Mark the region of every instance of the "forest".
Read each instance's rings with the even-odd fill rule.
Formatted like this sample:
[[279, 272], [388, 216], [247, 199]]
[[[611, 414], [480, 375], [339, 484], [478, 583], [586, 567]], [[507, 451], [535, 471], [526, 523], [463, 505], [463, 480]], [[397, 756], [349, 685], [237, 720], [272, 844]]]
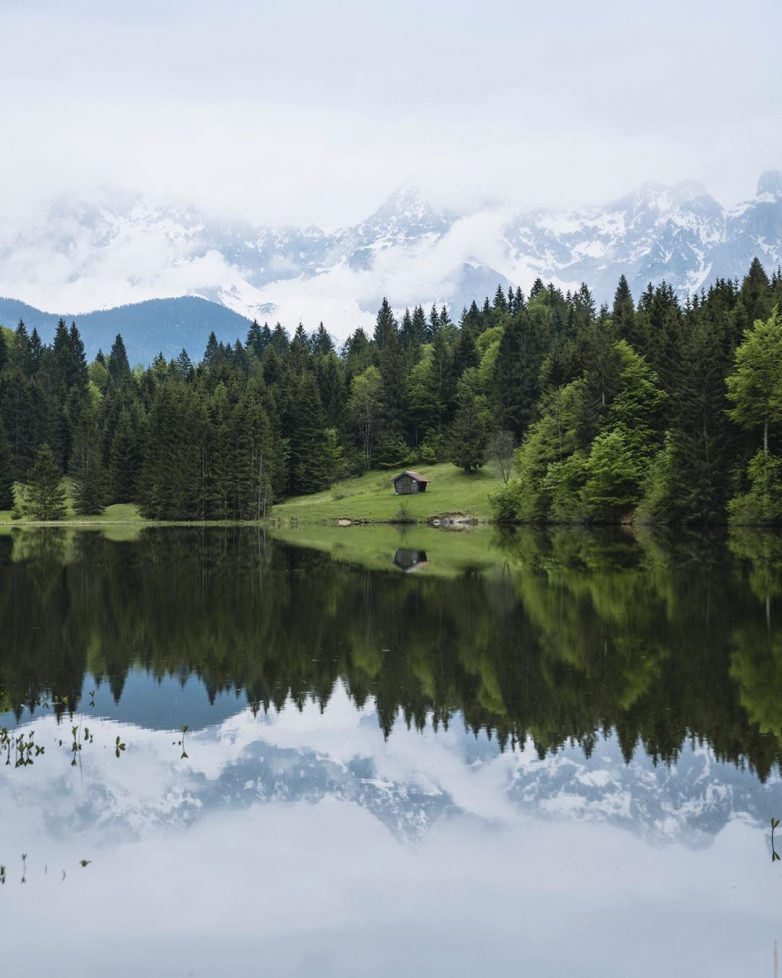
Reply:
[[769, 277], [756, 258], [741, 282], [722, 280], [682, 303], [668, 284], [649, 286], [636, 301], [622, 276], [611, 305], [597, 308], [587, 285], [567, 293], [538, 279], [529, 292], [498, 287], [493, 299], [471, 304], [455, 322], [446, 308], [406, 310], [399, 318], [384, 298], [371, 336], [357, 328], [339, 349], [322, 324], [313, 333], [253, 322], [245, 338], [232, 345], [218, 342], [213, 333], [199, 362], [184, 351], [170, 362], [160, 355], [148, 366], [131, 367], [122, 337], [88, 364], [77, 326], [61, 320], [50, 345], [20, 322], [15, 330], [0, 328], [0, 508], [37, 520], [58, 520], [65, 512], [64, 476], [69, 479], [77, 514], [100, 514], [109, 503], [136, 503], [145, 519], [255, 521], [268, 516], [275, 501], [318, 491], [362, 471], [450, 461], [469, 474], [497, 457], [506, 478], [491, 500], [495, 520], [510, 523], [616, 523], [636, 520], [673, 525], [702, 523], [777, 524], [782, 518], [782, 273]]

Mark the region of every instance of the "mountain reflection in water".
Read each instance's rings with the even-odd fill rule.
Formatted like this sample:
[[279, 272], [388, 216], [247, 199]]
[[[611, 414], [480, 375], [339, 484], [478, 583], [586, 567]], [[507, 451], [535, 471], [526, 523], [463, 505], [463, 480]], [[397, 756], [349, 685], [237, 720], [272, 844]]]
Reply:
[[[438, 973], [643, 975], [764, 973], [771, 946], [779, 873], [768, 857], [767, 821], [782, 810], [778, 765], [782, 746], [780, 614], [782, 543], [766, 534], [676, 540], [575, 530], [475, 536], [461, 544], [434, 532], [400, 539], [375, 568], [373, 532], [351, 527], [349, 560], [281, 543], [254, 529], [144, 529], [135, 540], [110, 540], [98, 532], [24, 531], [0, 537], [0, 722], [46, 746], [29, 767], [0, 767], [0, 860], [9, 874], [0, 891], [0, 931], [13, 936], [45, 918], [53, 948], [75, 948], [73, 933], [85, 934], [105, 974], [230, 974], [251, 968], [261, 945], [270, 974], [362, 974], [371, 955], [375, 974], [396, 975], [405, 962]], [[44, 948], [17, 950], [11, 939], [10, 963], [53, 964]], [[439, 552], [439, 546], [473, 548], [461, 563]], [[76, 975], [78, 955], [58, 959], [58, 972]], [[104, 908], [121, 906], [127, 932]], [[24, 887], [14, 867], [26, 855]]]

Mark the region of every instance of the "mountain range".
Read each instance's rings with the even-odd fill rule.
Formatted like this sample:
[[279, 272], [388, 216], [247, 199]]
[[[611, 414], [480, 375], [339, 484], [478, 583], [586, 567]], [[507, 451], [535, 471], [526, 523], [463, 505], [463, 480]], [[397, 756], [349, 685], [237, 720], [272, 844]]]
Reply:
[[249, 319], [280, 321], [291, 330], [300, 320], [310, 330], [321, 321], [340, 339], [357, 326], [369, 326], [384, 294], [397, 309], [416, 304], [447, 304], [456, 317], [469, 302], [493, 295], [498, 284], [528, 288], [537, 277], [570, 289], [586, 281], [598, 302], [610, 302], [620, 274], [625, 274], [636, 298], [649, 282], [669, 281], [684, 299], [719, 278], [740, 278], [756, 255], [770, 273], [782, 262], [782, 170], [762, 173], [753, 199], [726, 208], [694, 181], [670, 186], [649, 183], [603, 206], [574, 209], [541, 208], [522, 210], [492, 205], [464, 214], [435, 209], [413, 189], [398, 190], [363, 222], [330, 232], [316, 227], [269, 227], [260, 222], [230, 222], [213, 219], [186, 205], [154, 202], [142, 197], [103, 192], [90, 202], [66, 197], [46, 203], [22, 225], [4, 224], [0, 232], [0, 296], [0, 321], [11, 326], [20, 316], [49, 338], [59, 314], [78, 321], [90, 354], [111, 342], [113, 332], [122, 331], [132, 359], [146, 361], [160, 351], [172, 357], [184, 346], [199, 357], [212, 328], [221, 340], [232, 341], [245, 333]]

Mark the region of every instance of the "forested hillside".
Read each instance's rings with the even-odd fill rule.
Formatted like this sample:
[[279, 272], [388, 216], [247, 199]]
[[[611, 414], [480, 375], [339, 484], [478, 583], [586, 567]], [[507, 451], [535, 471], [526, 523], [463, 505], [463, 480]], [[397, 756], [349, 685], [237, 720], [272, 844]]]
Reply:
[[772, 523], [782, 521], [782, 323], [776, 310], [782, 301], [781, 274], [770, 279], [756, 259], [742, 282], [721, 281], [683, 306], [670, 286], [648, 287], [636, 302], [622, 277], [611, 308], [597, 308], [586, 285], [571, 295], [538, 280], [529, 293], [498, 288], [493, 300], [469, 306], [455, 323], [446, 309], [406, 311], [399, 321], [384, 299], [371, 337], [358, 328], [339, 351], [322, 325], [313, 334], [253, 323], [246, 337], [229, 346], [212, 336], [199, 363], [184, 351], [173, 361], [158, 356], [147, 369], [131, 371], [122, 338], [88, 364], [77, 325], [60, 322], [50, 346], [22, 323], [0, 337], [0, 509], [12, 508], [14, 481], [27, 487], [17, 494], [16, 513], [46, 519], [62, 515], [61, 475], [72, 477], [77, 513], [95, 514], [109, 503], [136, 501], [149, 519], [252, 520], [266, 517], [274, 500], [323, 490], [336, 479], [370, 469], [449, 460], [471, 473], [492, 454], [504, 462], [517, 444], [511, 478], [492, 502], [497, 520], [616, 522], [635, 514], [666, 523], [721, 521]]

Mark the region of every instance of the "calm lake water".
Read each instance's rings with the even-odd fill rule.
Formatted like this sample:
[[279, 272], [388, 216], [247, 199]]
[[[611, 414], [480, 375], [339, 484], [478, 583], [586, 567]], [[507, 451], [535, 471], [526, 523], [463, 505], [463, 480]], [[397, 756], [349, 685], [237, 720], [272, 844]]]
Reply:
[[386, 527], [312, 530], [278, 539], [253, 529], [147, 529], [126, 540], [92, 532], [24, 530], [0, 537], [0, 727], [4, 727], [0, 771], [0, 937], [4, 972], [48, 970], [60, 976], [409, 975], [446, 976], [773, 976], [775, 938], [781, 938], [782, 862], [772, 863], [769, 820], [782, 814], [782, 540], [764, 533], [673, 538], [579, 531], [456, 534], [421, 528], [403, 536]]

